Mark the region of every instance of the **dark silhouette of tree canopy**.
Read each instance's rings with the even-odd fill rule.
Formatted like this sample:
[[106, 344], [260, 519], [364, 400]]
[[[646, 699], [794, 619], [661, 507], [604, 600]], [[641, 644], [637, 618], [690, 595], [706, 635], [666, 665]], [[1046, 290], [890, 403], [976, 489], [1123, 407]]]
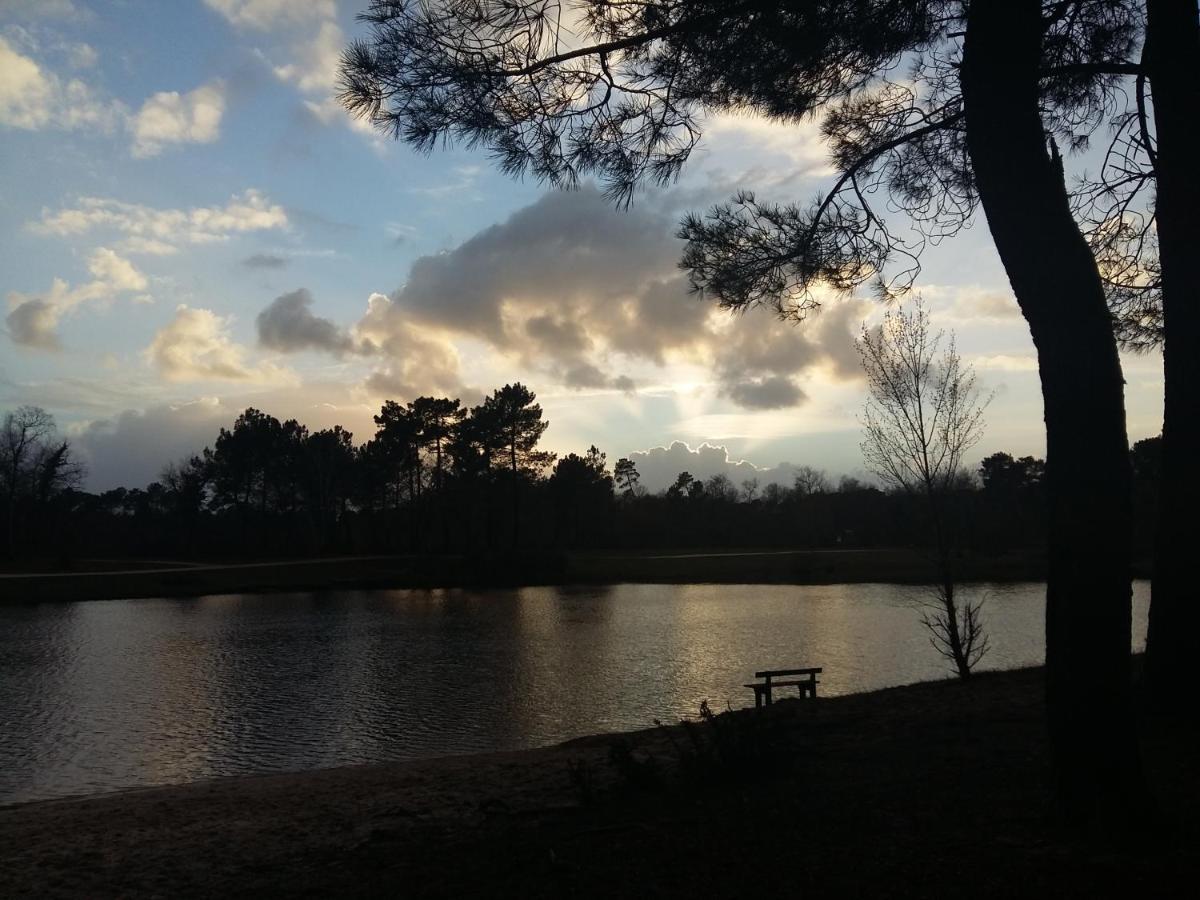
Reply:
[[1013, 494], [1039, 488], [1045, 473], [1045, 464], [1043, 460], [1028, 456], [1014, 459], [1010, 454], [998, 452], [987, 457], [981, 462], [980, 477], [984, 490], [1001, 494]]

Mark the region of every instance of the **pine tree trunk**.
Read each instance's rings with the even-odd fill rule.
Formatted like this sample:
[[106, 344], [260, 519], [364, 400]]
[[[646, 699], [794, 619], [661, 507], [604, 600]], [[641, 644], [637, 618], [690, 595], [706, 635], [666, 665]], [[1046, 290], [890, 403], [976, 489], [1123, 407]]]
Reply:
[[1048, 720], [1055, 780], [1063, 810], [1072, 820], [1124, 824], [1142, 801], [1140, 764], [1130, 698], [1131, 589], [1130, 560], [1131, 477], [1125, 422], [1122, 375], [1104, 292], [1093, 257], [1071, 214], [1058, 152], [1048, 149], [1038, 109], [1038, 72], [1041, 39], [1040, 0], [974, 0], [969, 11], [961, 78], [965, 105], [968, 148], [987, 221], [1037, 349], [1046, 423], [1049, 520], [1046, 619], [1046, 667]]
[[1196, 511], [1200, 508], [1200, 482], [1193, 469], [1200, 456], [1200, 269], [1192, 258], [1199, 239], [1196, 216], [1200, 206], [1200, 178], [1195, 167], [1193, 131], [1200, 106], [1200, 77], [1195, 66], [1200, 40], [1196, 0], [1147, 0], [1148, 43], [1151, 48], [1149, 63], [1157, 141], [1157, 185], [1156, 210], [1163, 293], [1165, 399], [1158, 523], [1147, 651], [1147, 674], [1152, 696], [1160, 708], [1193, 709], [1200, 672], [1191, 656], [1200, 625], [1200, 597], [1193, 564]]

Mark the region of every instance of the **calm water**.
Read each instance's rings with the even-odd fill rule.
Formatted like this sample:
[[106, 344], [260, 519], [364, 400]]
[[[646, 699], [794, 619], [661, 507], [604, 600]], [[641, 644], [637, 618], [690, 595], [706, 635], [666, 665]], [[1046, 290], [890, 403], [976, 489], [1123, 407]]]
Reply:
[[[279, 772], [452, 753], [539, 746], [598, 731], [646, 727], [655, 719], [696, 714], [698, 703], [746, 705], [753, 696], [741, 686], [755, 669], [823, 665], [823, 693], [834, 695], [945, 675], [918, 623], [914, 603], [923, 589], [880, 584], [815, 586], [639, 585], [499, 591], [377, 591], [92, 602], [0, 608], [0, 803], [251, 773]], [[1013, 667], [1043, 659], [1041, 584], [973, 586], [988, 597], [985, 615], [993, 646], [984, 667]], [[1135, 644], [1143, 640], [1149, 584], [1135, 584]]]

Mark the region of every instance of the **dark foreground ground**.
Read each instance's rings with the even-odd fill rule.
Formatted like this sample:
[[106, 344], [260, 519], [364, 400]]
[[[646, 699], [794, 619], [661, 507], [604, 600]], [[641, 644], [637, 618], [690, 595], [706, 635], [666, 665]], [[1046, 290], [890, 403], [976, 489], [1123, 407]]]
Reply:
[[[807, 584], [880, 582], [925, 583], [935, 576], [929, 560], [909, 547], [868, 549], [659, 551], [457, 556], [370, 556], [257, 561], [77, 560], [67, 563], [54, 560], [36, 561], [0, 570], [0, 603], [181, 596], [227, 593], [373, 588], [490, 587], [550, 584], [677, 583], [762, 583]], [[970, 581], [1042, 580], [1045, 566], [1040, 553], [1014, 552], [994, 555], [964, 555], [956, 562], [960, 579]]]
[[971, 684], [931, 683], [842, 698], [777, 704], [766, 717], [747, 710], [695, 728], [591, 738], [543, 750], [210, 783], [0, 809], [0, 896], [247, 896], [251, 895], [469, 897], [1150, 897], [1191, 896], [1200, 875], [1200, 788], [1196, 734], [1149, 720], [1141, 724], [1148, 770], [1161, 806], [1163, 833], [1073, 835], [1059, 829], [1049, 808], [1039, 669], [979, 676]]

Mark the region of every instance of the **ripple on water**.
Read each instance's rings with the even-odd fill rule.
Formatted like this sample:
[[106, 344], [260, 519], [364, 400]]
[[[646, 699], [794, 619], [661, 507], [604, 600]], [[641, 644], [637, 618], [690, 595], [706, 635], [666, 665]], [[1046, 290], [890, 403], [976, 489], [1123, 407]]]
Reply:
[[[278, 772], [453, 753], [532, 747], [598, 731], [630, 729], [695, 713], [700, 703], [744, 705], [752, 698], [741, 685], [755, 669], [807, 664], [824, 666], [822, 692], [837, 694], [938, 677], [946, 671], [930, 650], [914, 607], [923, 589], [896, 585], [625, 585], [610, 587], [548, 587], [495, 591], [380, 591], [69, 603], [0, 607], [0, 803], [195, 780], [218, 776]], [[1037, 584], [971, 586], [988, 598], [984, 613], [993, 644], [985, 667], [1001, 668], [1038, 663], [1043, 655], [1043, 587]], [[1149, 585], [1135, 584], [1135, 636], [1144, 636]]]

